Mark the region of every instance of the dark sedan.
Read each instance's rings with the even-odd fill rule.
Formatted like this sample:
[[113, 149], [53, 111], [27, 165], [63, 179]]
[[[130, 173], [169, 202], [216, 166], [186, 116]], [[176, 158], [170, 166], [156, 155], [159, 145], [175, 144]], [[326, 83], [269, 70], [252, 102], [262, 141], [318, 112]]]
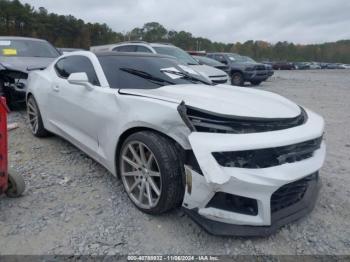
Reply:
[[273, 69], [276, 70], [293, 70], [295, 69], [295, 65], [293, 63], [281, 61], [279, 62], [273, 62], [272, 65]]
[[42, 69], [47, 67], [52, 61], [61, 54], [47, 41], [39, 39], [19, 37], [0, 37], [0, 94], [6, 97], [6, 98], [10, 107], [25, 103], [26, 85], [26, 81], [28, 76], [28, 72], [30, 68]]

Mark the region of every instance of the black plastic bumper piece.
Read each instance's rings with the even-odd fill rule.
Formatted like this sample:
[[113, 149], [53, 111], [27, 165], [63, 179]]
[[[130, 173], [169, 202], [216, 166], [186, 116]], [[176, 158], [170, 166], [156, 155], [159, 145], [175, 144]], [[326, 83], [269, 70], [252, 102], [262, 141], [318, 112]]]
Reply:
[[265, 237], [275, 233], [283, 226], [303, 217], [312, 211], [316, 203], [319, 190], [321, 186], [320, 179], [318, 178], [310, 182], [308, 188], [302, 200], [293, 205], [273, 213], [271, 217], [271, 226], [259, 226], [239, 225], [224, 223], [208, 219], [198, 214], [198, 209], [192, 209], [192, 210], [184, 208], [185, 213], [191, 217], [194, 221], [202, 227], [209, 233], [214, 235], [227, 236], [256, 237]]

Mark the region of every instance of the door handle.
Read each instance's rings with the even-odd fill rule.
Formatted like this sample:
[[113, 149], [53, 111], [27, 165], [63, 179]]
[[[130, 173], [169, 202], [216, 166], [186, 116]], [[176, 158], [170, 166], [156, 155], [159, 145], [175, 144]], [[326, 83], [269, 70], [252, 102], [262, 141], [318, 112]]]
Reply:
[[53, 85], [53, 89], [55, 92], [59, 92], [59, 86], [57, 85]]

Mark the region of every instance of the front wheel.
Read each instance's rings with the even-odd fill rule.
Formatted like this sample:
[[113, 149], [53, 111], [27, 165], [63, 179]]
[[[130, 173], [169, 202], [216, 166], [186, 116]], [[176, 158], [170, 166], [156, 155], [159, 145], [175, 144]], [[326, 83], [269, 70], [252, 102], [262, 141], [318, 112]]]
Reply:
[[243, 86], [244, 84], [244, 79], [242, 73], [238, 72], [234, 72], [232, 75], [231, 81], [232, 85], [237, 86]]
[[181, 159], [177, 151], [175, 144], [170, 140], [154, 132], [148, 131], [143, 131], [134, 134], [127, 138], [121, 149], [119, 157], [119, 171], [126, 192], [135, 206], [142, 211], [151, 214], [160, 214], [173, 208], [180, 205], [183, 199], [184, 192], [183, 175], [183, 169], [181, 163]]
[[34, 136], [39, 137], [45, 137], [49, 135], [49, 133], [44, 127], [40, 111], [36, 101], [35, 100], [33, 96], [30, 96], [27, 101], [27, 113], [30, 127], [32, 132]]

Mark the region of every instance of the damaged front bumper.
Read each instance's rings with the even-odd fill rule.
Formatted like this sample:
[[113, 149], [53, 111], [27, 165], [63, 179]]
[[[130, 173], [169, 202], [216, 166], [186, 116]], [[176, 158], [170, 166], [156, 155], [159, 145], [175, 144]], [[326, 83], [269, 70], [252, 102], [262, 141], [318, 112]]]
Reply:
[[26, 72], [18, 71], [6, 67], [0, 64], [0, 93], [1, 95], [6, 97], [7, 102], [11, 105], [25, 102], [26, 88], [28, 74]]
[[[183, 205], [186, 212], [198, 223], [211, 233], [221, 235], [254, 236], [265, 236], [275, 232], [282, 226], [305, 215], [312, 210], [316, 202], [319, 186], [318, 170], [322, 167], [325, 157], [326, 147], [321, 138], [324, 130], [324, 122], [322, 118], [308, 110], [308, 121], [303, 125], [283, 130], [268, 132], [244, 134], [218, 134], [194, 132], [188, 137], [200, 169], [194, 169], [189, 165], [185, 165], [186, 175], [186, 190]], [[292, 152], [275, 151], [285, 155], [276, 158], [285, 160], [279, 164], [273, 163], [267, 167], [252, 166], [238, 167], [225, 166], [214, 157], [214, 152], [244, 152], [265, 149], [285, 148]], [[312, 147], [312, 152], [305, 147], [305, 141], [319, 141], [318, 147]], [[299, 155], [294, 154], [293, 149], [299, 151]]]

